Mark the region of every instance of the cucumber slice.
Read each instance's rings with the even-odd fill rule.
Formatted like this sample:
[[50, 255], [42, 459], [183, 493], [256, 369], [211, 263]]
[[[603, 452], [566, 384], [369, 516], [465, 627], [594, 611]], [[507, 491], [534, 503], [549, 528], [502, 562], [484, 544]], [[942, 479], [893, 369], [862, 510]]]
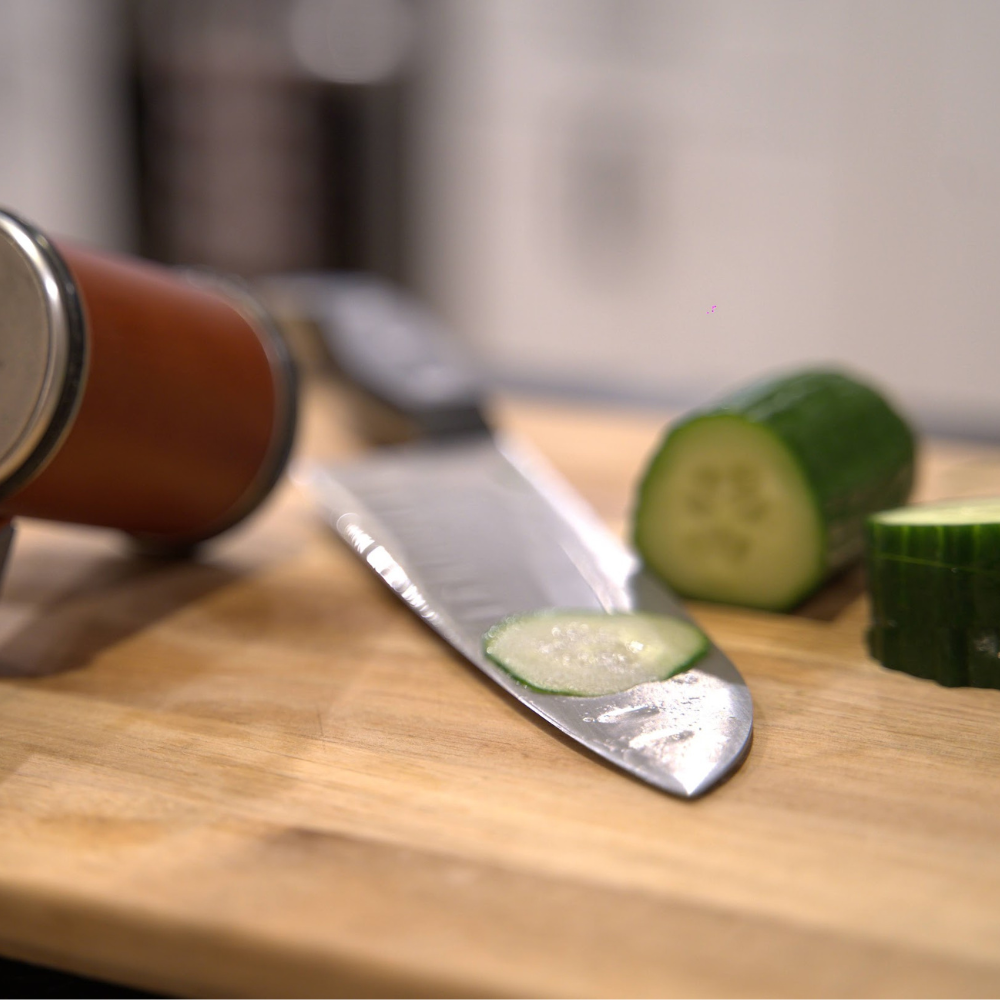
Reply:
[[884, 511], [872, 517], [866, 526], [867, 546], [870, 558], [876, 561], [887, 557], [923, 564], [972, 570], [976, 572], [1000, 574], [1000, 498], [976, 498], [940, 501]]
[[648, 568], [682, 595], [773, 610], [790, 609], [816, 589], [828, 576], [862, 554], [864, 518], [872, 512], [904, 502], [912, 487], [915, 447], [912, 430], [877, 392], [843, 373], [821, 370], [781, 377], [743, 390], [671, 427], [640, 483], [634, 519], [634, 541]]
[[883, 665], [950, 686], [1000, 687], [1000, 498], [942, 501], [881, 512], [870, 517], [866, 527], [868, 583], [871, 600], [872, 624], [868, 633], [869, 650]]
[[869, 552], [867, 560], [868, 589], [871, 601], [871, 618], [875, 624], [898, 625], [973, 626], [1000, 627], [1000, 573], [981, 573], [966, 568], [934, 563], [888, 558]]
[[484, 636], [484, 650], [487, 657], [527, 686], [545, 692], [584, 696], [613, 694], [649, 681], [663, 680], [693, 665], [709, 648], [708, 639], [697, 627], [679, 618], [645, 613], [606, 613], [586, 611], [549, 611], [510, 617], [493, 626]]
[[867, 640], [871, 655], [886, 667], [922, 678], [934, 680], [946, 687], [969, 686], [985, 688], [1000, 688], [1000, 626], [991, 628], [970, 628], [922, 626], [896, 626], [875, 624], [868, 629]]

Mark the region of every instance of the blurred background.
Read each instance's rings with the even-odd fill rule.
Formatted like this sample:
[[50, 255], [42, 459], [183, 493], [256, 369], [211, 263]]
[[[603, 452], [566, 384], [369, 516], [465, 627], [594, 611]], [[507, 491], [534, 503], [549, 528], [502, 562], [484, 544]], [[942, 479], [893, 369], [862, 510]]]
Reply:
[[317, 267], [371, 270], [400, 282], [423, 296], [484, 359], [498, 386], [671, 409], [702, 401], [733, 384], [793, 364], [831, 362], [849, 365], [882, 383], [927, 430], [999, 439], [1000, 303], [1000, 4], [987, 0], [325, 0], [0, 0], [0, 201], [53, 232], [175, 263], [205, 264], [246, 275]]

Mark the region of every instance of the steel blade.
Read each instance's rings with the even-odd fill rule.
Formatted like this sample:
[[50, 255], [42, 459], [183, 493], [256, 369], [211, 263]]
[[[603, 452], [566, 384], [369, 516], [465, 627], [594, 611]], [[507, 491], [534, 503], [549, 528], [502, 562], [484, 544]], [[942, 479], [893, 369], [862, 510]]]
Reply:
[[541, 460], [503, 438], [483, 434], [455, 440], [381, 449], [375, 456], [342, 466], [301, 465], [295, 478], [316, 497], [334, 530], [410, 608], [496, 683], [563, 732], [621, 768], [672, 794], [690, 798], [702, 794], [736, 768], [747, 752], [753, 728], [750, 692], [735, 667], [715, 645], [695, 667], [665, 681], [647, 683], [607, 697], [578, 697], [543, 693], [525, 687], [486, 658], [481, 648], [484, 631], [507, 615], [550, 608], [654, 611], [688, 617], [682, 605], [656, 581], [642, 572], [637, 560]]

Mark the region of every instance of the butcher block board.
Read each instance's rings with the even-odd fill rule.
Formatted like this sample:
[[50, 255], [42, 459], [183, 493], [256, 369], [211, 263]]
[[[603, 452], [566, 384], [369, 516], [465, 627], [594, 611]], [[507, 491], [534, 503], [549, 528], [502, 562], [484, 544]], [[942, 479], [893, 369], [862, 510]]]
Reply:
[[[751, 754], [733, 779], [698, 801], [678, 801], [623, 774], [559, 735], [489, 683], [410, 614], [323, 526], [306, 498], [286, 484], [259, 517], [189, 563], [135, 558], [119, 536], [27, 522], [20, 529], [0, 609], [0, 952], [152, 990], [181, 995], [742, 996], [827, 995], [994, 996], [1000, 993], [1000, 691], [952, 690], [885, 670], [868, 658], [861, 638], [867, 609], [857, 573], [838, 580], [796, 615], [783, 616], [693, 604], [693, 612], [742, 670], [754, 698], [756, 718]], [[522, 403], [502, 407], [501, 424], [534, 442], [616, 529], [624, 530], [631, 487], [664, 418]], [[926, 448], [920, 472], [923, 497], [1000, 491], [1000, 449], [940, 444]], [[334, 392], [312, 389], [299, 454], [340, 457], [361, 453]]]

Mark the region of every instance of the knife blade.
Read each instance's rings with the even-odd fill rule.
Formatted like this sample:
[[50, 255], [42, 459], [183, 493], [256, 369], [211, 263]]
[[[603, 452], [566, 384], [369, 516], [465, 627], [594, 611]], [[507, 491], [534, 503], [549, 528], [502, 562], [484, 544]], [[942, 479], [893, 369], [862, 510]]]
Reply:
[[459, 652], [517, 700], [594, 753], [656, 787], [680, 797], [700, 796], [734, 771], [748, 752], [752, 734], [752, 702], [745, 681], [716, 645], [692, 668], [665, 681], [646, 683], [613, 695], [582, 697], [543, 693], [523, 685], [485, 657], [481, 643], [486, 629], [510, 614], [553, 608], [659, 612], [691, 620], [682, 604], [654, 578], [559, 476], [523, 444], [489, 429], [479, 406], [485, 392], [474, 367], [421, 306], [394, 287], [369, 276], [305, 275], [274, 279], [267, 290], [316, 324], [341, 373], [408, 418], [424, 438], [414, 443], [378, 448], [362, 460], [330, 466], [300, 462], [292, 476], [314, 496], [334, 531], [417, 614]]

